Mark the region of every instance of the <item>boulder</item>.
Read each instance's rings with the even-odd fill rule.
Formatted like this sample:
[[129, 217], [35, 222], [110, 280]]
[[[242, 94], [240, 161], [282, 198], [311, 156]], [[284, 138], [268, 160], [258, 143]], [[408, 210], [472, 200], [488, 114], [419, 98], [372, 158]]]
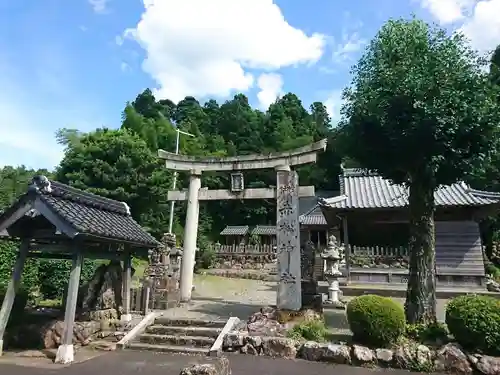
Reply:
[[353, 359], [357, 362], [362, 364], [366, 364], [374, 361], [374, 356], [372, 350], [366, 347], [357, 345], [353, 345]]
[[486, 286], [488, 291], [493, 292], [500, 292], [500, 283], [496, 282], [494, 279], [490, 278], [489, 277], [486, 281]]
[[244, 346], [240, 348], [240, 353], [245, 354], [254, 355], [258, 355], [259, 353], [258, 349], [256, 348], [252, 345], [248, 343], [244, 345]]
[[231, 375], [231, 371], [229, 361], [226, 357], [221, 357], [210, 361], [206, 359], [207, 363], [199, 364], [195, 364], [189, 367], [187, 367], [181, 370], [180, 375]]
[[417, 365], [421, 368], [425, 367], [429, 367], [430, 364], [432, 364], [433, 358], [433, 352], [427, 346], [423, 345], [419, 345], [416, 347], [415, 354], [415, 360]]
[[500, 375], [500, 358], [498, 357], [485, 356], [482, 356], [481, 357], [476, 364], [476, 367], [479, 372], [486, 375]]
[[119, 261], [112, 261], [108, 264], [103, 264], [98, 267], [89, 282], [80, 287], [77, 306], [80, 312], [85, 318], [95, 320], [101, 320], [114, 319], [118, 318], [122, 310], [123, 305], [122, 300], [122, 280], [123, 270]]
[[245, 334], [238, 332], [228, 332], [230, 333], [226, 334], [223, 340], [223, 347], [225, 348], [238, 349], [244, 345]]
[[406, 344], [402, 344], [395, 349], [394, 355], [394, 359], [396, 366], [400, 368], [407, 369], [411, 366], [411, 364], [414, 359], [414, 354], [411, 347], [410, 346]]
[[323, 358], [324, 354], [325, 346], [317, 342], [313, 341], [308, 341], [304, 343], [300, 349], [300, 356], [304, 359], [311, 361], [319, 361]]
[[328, 344], [325, 349], [323, 355], [323, 360], [334, 363], [339, 364], [351, 364], [351, 351], [349, 346], [336, 344]]
[[[48, 349], [57, 348], [61, 344], [64, 328], [64, 321], [57, 320], [52, 322], [42, 328], [44, 348]], [[75, 322], [73, 329], [73, 344], [84, 346], [88, 345], [91, 340], [91, 336], [100, 330], [100, 325], [92, 321], [88, 322]]]
[[291, 339], [278, 337], [262, 337], [262, 354], [268, 356], [272, 357], [289, 358], [295, 358], [297, 355], [297, 350], [295, 341]]
[[449, 372], [455, 374], [461, 374], [463, 375], [472, 374], [473, 370], [468, 358], [463, 351], [461, 347], [457, 344], [453, 343], [449, 343], [444, 346], [437, 352], [436, 357], [434, 363], [436, 371], [443, 372]]
[[380, 348], [375, 350], [375, 357], [378, 363], [385, 366], [389, 366], [392, 362], [394, 357], [394, 352], [392, 351], [393, 350]]
[[278, 321], [270, 319], [261, 319], [263, 320], [258, 320], [254, 322], [247, 324], [247, 330], [250, 335], [261, 336], [270, 336], [274, 337], [278, 336], [280, 337], [284, 336], [285, 328]]

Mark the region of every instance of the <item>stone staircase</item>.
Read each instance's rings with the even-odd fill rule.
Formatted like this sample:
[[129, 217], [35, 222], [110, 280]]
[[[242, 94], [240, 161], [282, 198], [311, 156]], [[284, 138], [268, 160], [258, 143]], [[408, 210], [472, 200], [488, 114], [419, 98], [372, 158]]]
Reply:
[[147, 351], [207, 355], [211, 347], [227, 321], [221, 320], [205, 320], [175, 319], [163, 317], [157, 317], [152, 325], [148, 326], [142, 334], [138, 335], [136, 339], [127, 345], [128, 349]]

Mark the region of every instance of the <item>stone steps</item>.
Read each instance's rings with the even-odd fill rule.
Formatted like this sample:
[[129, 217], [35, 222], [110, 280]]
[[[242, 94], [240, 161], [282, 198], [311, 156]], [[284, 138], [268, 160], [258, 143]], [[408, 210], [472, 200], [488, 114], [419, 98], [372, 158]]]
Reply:
[[225, 320], [216, 320], [194, 319], [180, 319], [164, 317], [159, 317], [155, 319], [154, 325], [158, 325], [177, 326], [182, 326], [184, 327], [189, 326], [198, 327], [202, 327], [223, 328], [226, 322]]
[[139, 335], [139, 341], [142, 343], [165, 345], [187, 346], [207, 348], [211, 347], [215, 341], [216, 338], [203, 336], [186, 336], [168, 335], [146, 334], [148, 333]]
[[129, 344], [128, 349], [140, 351], [149, 351], [159, 353], [179, 353], [193, 355], [208, 355], [209, 351], [207, 348], [189, 347], [170, 345], [147, 344], [147, 343], [134, 342], [134, 343]]
[[197, 336], [212, 337], [217, 337], [222, 330], [222, 328], [214, 327], [204, 327], [180, 326], [158, 325], [154, 325], [150, 326], [146, 329], [146, 333], [161, 335]]
[[166, 317], [157, 317], [153, 323], [145, 329], [144, 333], [138, 335], [134, 341], [127, 345], [128, 349], [169, 353], [181, 353], [190, 354], [207, 355], [210, 349], [226, 323], [224, 320], [204, 320], [182, 319], [174, 319]]

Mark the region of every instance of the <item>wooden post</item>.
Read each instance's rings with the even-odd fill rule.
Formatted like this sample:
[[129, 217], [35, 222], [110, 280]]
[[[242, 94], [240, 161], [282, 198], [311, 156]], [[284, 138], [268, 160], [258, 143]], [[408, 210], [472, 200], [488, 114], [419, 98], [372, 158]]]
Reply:
[[130, 252], [125, 251], [123, 261], [122, 289], [123, 313], [121, 316], [121, 320], [127, 322], [132, 321], [131, 308], [130, 309], [131, 302], [131, 277], [132, 261]]
[[18, 291], [24, 266], [29, 249], [29, 240], [23, 240], [20, 247], [10, 281], [3, 300], [0, 312], [0, 356], [2, 355], [3, 347], [3, 338], [14, 302], [17, 291]]
[[342, 219], [343, 229], [343, 233], [345, 250], [347, 281], [348, 284], [350, 281], [351, 255], [351, 249], [349, 244], [348, 229], [348, 225], [346, 216], [344, 215]]
[[73, 332], [76, 310], [80, 277], [83, 260], [83, 254], [78, 247], [73, 255], [72, 265], [68, 287], [67, 297], [65, 309], [64, 328], [62, 338], [62, 342], [57, 351], [55, 363], [64, 364], [68, 364], [74, 362]]

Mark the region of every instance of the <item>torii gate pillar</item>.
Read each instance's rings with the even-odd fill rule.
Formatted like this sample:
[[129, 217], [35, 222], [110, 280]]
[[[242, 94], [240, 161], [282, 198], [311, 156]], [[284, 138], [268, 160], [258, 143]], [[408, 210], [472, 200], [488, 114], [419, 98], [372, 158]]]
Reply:
[[191, 300], [191, 295], [195, 262], [198, 229], [199, 213], [199, 197], [198, 197], [201, 186], [201, 171], [193, 170], [190, 175], [188, 194], [188, 202], [187, 207], [186, 222], [184, 230], [184, 244], [183, 255], [181, 264], [180, 283], [180, 301], [185, 302]]
[[[291, 166], [314, 163], [318, 152], [325, 150], [328, 141], [324, 140], [290, 151], [265, 155], [248, 155], [232, 157], [214, 158], [200, 158], [181, 155], [159, 150], [159, 157], [165, 160], [165, 165], [167, 169], [190, 172], [190, 182], [187, 197], [188, 202], [187, 213], [184, 235], [184, 244], [181, 268], [180, 291], [180, 300], [187, 303], [191, 298], [197, 239], [199, 208], [199, 200], [250, 199], [264, 199], [273, 197], [277, 199], [277, 229], [278, 269], [280, 276], [277, 299], [278, 308], [293, 310], [301, 309], [301, 292], [300, 255], [298, 209], [298, 197], [314, 195], [314, 187], [299, 187], [297, 173], [290, 170]], [[227, 190], [201, 190], [201, 173], [207, 171], [236, 171], [262, 169], [274, 168], [277, 172], [277, 189], [243, 189], [240, 193]], [[169, 191], [168, 200], [186, 200], [186, 195], [181, 191]]]

